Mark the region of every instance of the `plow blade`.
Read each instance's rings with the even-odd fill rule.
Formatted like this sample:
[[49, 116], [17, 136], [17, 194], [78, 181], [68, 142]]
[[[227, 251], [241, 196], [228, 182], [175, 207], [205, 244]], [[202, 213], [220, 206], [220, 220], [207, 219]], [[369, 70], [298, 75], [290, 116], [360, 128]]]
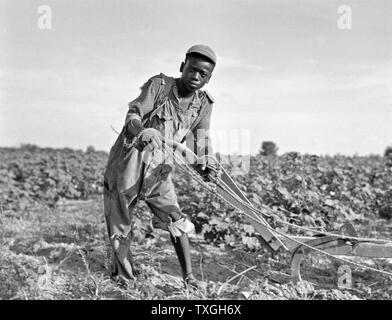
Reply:
[[392, 244], [381, 243], [366, 241], [352, 241], [348, 240], [343, 237], [341, 238], [333, 236], [324, 236], [320, 237], [292, 237], [293, 240], [289, 239], [283, 239], [292, 254], [291, 257], [291, 271], [293, 284], [301, 281], [300, 269], [301, 263], [306, 255], [314, 251], [310, 248], [302, 245], [295, 241], [299, 241], [307, 245], [333, 255], [336, 256], [352, 256], [374, 258], [392, 258]]

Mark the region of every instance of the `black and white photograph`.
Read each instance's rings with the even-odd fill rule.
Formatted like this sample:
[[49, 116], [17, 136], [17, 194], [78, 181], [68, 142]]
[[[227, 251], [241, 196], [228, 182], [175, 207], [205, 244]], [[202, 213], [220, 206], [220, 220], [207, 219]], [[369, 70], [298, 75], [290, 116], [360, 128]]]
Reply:
[[392, 300], [392, 1], [386, 0], [41, 0], [0, 0], [0, 300], [122, 300], [143, 302], [145, 318], [224, 316], [238, 317], [247, 313], [247, 303], [264, 300]]

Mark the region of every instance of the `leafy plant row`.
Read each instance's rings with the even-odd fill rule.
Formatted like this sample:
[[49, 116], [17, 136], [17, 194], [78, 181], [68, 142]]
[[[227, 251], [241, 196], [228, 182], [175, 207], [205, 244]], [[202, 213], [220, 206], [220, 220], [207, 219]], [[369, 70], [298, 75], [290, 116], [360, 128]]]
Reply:
[[[314, 227], [326, 230], [336, 230], [345, 220], [361, 222], [380, 217], [388, 219], [392, 218], [392, 168], [390, 156], [328, 156], [302, 155], [294, 151], [280, 156], [266, 156], [261, 154], [251, 157], [249, 170], [233, 177], [257, 208], [267, 204], [269, 212], [277, 215], [281, 220], [299, 225]], [[30, 147], [17, 148], [0, 148], [0, 201], [2, 210], [23, 210], [36, 201], [53, 207], [60, 199], [85, 199], [102, 194], [103, 182], [103, 174], [108, 157], [107, 153], [90, 149], [86, 152], [79, 150]], [[180, 205], [195, 224], [197, 232], [201, 232], [208, 241], [233, 245], [240, 242], [250, 249], [258, 249], [259, 245], [252, 227], [244, 223], [239, 213], [193, 182], [179, 170], [175, 170], [174, 180]], [[149, 223], [142, 211], [138, 209], [136, 222], [139, 230], [150, 230], [144, 225]], [[237, 162], [227, 156], [221, 161], [230, 172], [238, 172]], [[276, 227], [285, 232], [295, 231], [277, 222]]]

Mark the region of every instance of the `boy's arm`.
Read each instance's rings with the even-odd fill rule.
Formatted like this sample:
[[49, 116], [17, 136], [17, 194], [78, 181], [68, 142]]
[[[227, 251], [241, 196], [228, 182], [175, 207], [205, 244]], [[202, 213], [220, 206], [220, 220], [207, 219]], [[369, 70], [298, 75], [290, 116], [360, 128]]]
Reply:
[[139, 96], [128, 104], [129, 108], [126, 117], [125, 121], [126, 133], [130, 138], [135, 136], [139, 133], [144, 129], [142, 122], [143, 116], [152, 110], [161, 84], [161, 79], [158, 75], [149, 79], [141, 88], [141, 92]]

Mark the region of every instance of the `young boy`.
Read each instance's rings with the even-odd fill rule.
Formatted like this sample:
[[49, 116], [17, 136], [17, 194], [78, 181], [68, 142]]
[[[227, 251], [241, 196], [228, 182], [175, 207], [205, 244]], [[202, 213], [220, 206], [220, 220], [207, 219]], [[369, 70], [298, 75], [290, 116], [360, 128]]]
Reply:
[[[162, 149], [162, 138], [186, 143], [198, 156], [212, 155], [211, 143], [208, 134], [213, 101], [210, 95], [205, 91], [200, 90], [210, 79], [216, 63], [216, 56], [212, 49], [205, 45], [194, 45], [187, 51], [185, 61], [180, 65], [181, 78], [168, 77], [162, 74], [152, 77], [142, 86], [140, 96], [129, 103], [129, 108], [123, 129], [111, 150], [104, 178], [104, 208], [107, 227], [113, 250], [112, 269], [112, 277], [122, 282], [133, 278], [134, 274], [130, 249], [133, 210], [138, 199], [145, 201], [154, 214], [153, 226], [170, 232], [175, 221], [179, 228], [176, 233], [171, 232], [170, 236], [180, 263], [183, 279], [187, 284], [198, 285], [192, 271], [188, 237], [186, 231], [189, 224], [179, 207], [171, 178], [173, 165], [166, 162], [153, 161]], [[195, 165], [204, 176], [208, 175], [207, 157], [201, 157], [202, 161]]]

